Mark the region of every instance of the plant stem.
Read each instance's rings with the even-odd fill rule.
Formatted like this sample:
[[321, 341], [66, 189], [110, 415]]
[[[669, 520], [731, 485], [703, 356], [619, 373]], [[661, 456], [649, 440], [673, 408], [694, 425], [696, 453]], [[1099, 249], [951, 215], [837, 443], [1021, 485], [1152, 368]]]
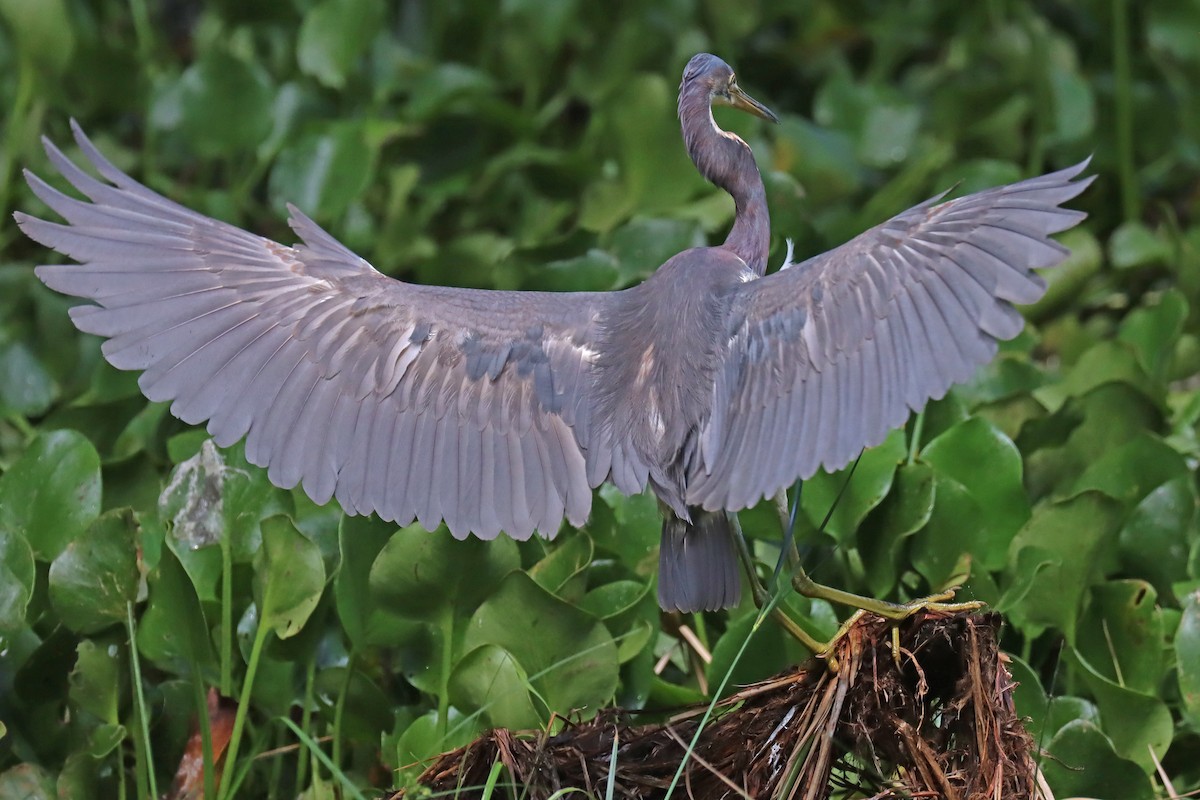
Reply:
[[130, 657], [133, 676], [135, 698], [139, 720], [139, 726], [142, 739], [141, 745], [143, 750], [150, 795], [156, 799], [159, 795], [157, 790], [149, 731], [149, 719], [147, 713], [140, 666], [140, 661], [137, 651], [134, 619], [132, 602], [126, 602], [126, 623], [130, 649]]
[[232, 731], [224, 759], [225, 763], [217, 796], [222, 800], [230, 796], [230, 789], [240, 742], [249, 708], [252, 690], [258, 666], [270, 627], [262, 623], [260, 618], [257, 626], [253, 643], [241, 692], [238, 699], [238, 706]]
[[[310, 657], [307, 663], [301, 725], [301, 729], [306, 733], [310, 731], [313, 700], [313, 689], [315, 681], [315, 657]], [[302, 753], [297, 759], [295, 786], [296, 792], [301, 792], [307, 778], [307, 768], [311, 756], [305, 757]]]
[[454, 621], [454, 611], [452, 606], [447, 606], [443, 614], [442, 623], [440, 627], [443, 632], [441, 667], [441, 673], [439, 679], [438, 714], [438, 724], [439, 734], [444, 740], [448, 731], [448, 714], [449, 702], [448, 695], [449, 675], [452, 667], [453, 653]]
[[355, 664], [356, 651], [352, 649], [347, 660], [346, 670], [335, 706], [334, 717], [332, 760], [339, 769], [342, 765], [342, 728], [346, 699]]
[[221, 623], [222, 634], [221, 641], [221, 663], [220, 668], [221, 694], [226, 697], [232, 697], [232, 650], [233, 640], [236, 633], [233, 626], [232, 601], [232, 558], [231, 531], [227, 528], [220, 539], [222, 566]]
[[205, 797], [215, 797], [215, 764], [212, 744], [211, 721], [203, 684], [200, 678], [200, 666], [194, 659], [192, 665], [194, 700], [197, 711], [197, 718], [202, 744], [202, 759], [203, 777]]

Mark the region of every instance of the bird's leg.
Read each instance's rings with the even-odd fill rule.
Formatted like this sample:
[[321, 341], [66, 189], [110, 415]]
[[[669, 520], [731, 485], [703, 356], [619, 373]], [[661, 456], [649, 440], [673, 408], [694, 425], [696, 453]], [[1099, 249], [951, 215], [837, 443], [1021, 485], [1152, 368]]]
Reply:
[[[728, 513], [730, 527], [739, 559], [749, 580], [755, 604], [760, 609], [770, 606], [772, 599], [771, 595], [758, 577], [753, 558], [740, 526], [736, 513]], [[818, 654], [824, 654], [827, 650], [827, 645], [817, 640], [803, 629], [778, 606], [773, 606], [770, 612], [773, 618], [783, 626], [785, 630], [806, 647]]]
[[806, 597], [825, 600], [869, 612], [888, 619], [903, 620], [922, 610], [954, 612], [976, 610], [984, 604], [977, 601], [954, 603], [946, 602], [953, 598], [956, 589], [949, 590], [901, 604], [884, 601], [848, 592], [815, 582], [802, 567], [798, 550], [793, 546], [788, 556], [793, 569], [792, 583], [797, 592]]
[[[903, 620], [922, 610], [930, 610], [950, 612], [972, 611], [982, 607], [983, 603], [976, 601], [954, 603], [946, 602], [953, 598], [954, 589], [901, 604], [887, 602], [837, 589], [814, 581], [803, 568], [799, 552], [793, 537], [788, 534], [792, 527], [790, 510], [786, 490], [782, 490], [775, 496], [774, 501], [784, 535], [787, 560], [792, 570], [792, 585], [798, 593], [811, 599], [820, 599], [858, 609], [842, 625], [829, 642], [821, 646], [816, 652], [827, 658], [831, 657], [834, 644], [843, 637], [864, 612], [873, 613], [890, 620]], [[893, 655], [899, 660], [897, 634], [899, 630], [893, 629]], [[836, 671], [836, 664], [831, 662], [830, 667]]]

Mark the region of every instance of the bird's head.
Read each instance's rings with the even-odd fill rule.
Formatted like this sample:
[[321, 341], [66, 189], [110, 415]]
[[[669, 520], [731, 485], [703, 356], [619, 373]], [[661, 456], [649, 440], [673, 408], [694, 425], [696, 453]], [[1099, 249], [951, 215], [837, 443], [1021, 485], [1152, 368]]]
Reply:
[[734, 71], [725, 61], [711, 54], [702, 53], [693, 57], [685, 67], [681, 87], [681, 95], [693, 87], [702, 91], [707, 95], [712, 105], [723, 105], [730, 106], [775, 123], [779, 121], [777, 116], [765, 106], [745, 93], [738, 85]]

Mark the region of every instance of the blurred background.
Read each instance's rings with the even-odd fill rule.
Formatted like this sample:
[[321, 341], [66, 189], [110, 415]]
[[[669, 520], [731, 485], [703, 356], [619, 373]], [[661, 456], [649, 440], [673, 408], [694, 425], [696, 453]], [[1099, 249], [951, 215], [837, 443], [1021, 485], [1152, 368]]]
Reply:
[[[821, 525], [848, 476], [817, 476], [805, 488], [798, 527], [816, 577], [849, 589], [902, 600], [957, 584], [1003, 613], [1020, 711], [1049, 758], [1044, 769], [1058, 797], [1162, 798], [1200, 787], [1200, 544], [1196, 483], [1200, 374], [1200, 4], [1199, 0], [762, 1], [407, 0], [0, 0], [0, 447], [0, 796], [185, 796], [205, 781], [169, 791], [197, 720], [235, 768], [207, 777], [228, 796], [333, 796], [411, 781], [417, 763], [491, 725], [538, 726], [553, 712], [590, 714], [607, 703], [659, 709], [783, 669], [806, 654], [769, 626], [751, 636], [752, 603], [728, 615], [661, 620], [653, 594], [658, 524], [652, 501], [601, 491], [589, 526], [546, 542], [462, 543], [314, 507], [301, 493], [274, 490], [235, 448], [219, 454], [100, 359], [98, 341], [75, 333], [64, 300], [39, 285], [31, 266], [49, 258], [9, 221], [13, 209], [44, 212], [19, 176], [23, 166], [49, 178], [41, 134], [67, 147], [74, 117], [115, 164], [176, 201], [288, 244], [285, 202], [293, 202], [382, 271], [405, 280], [489, 288], [609, 290], [634, 284], [679, 250], [723, 239], [733, 203], [699, 177], [683, 151], [674, 109], [679, 76], [690, 55], [709, 50], [734, 65], [741, 85], [782, 117], [778, 127], [720, 108], [716, 120], [752, 145], [768, 190], [776, 265], [789, 237], [807, 258], [948, 187], [960, 194], [1091, 159], [1098, 181], [1075, 203], [1090, 219], [1061, 238], [1073, 253], [998, 360], [865, 457], [826, 525]], [[769, 508], [743, 515], [759, 557], [773, 565], [780, 533]], [[794, 613], [816, 633], [832, 633], [841, 610], [789, 599]], [[682, 644], [684, 623], [704, 647]], [[197, 508], [210, 489], [225, 503]], [[534, 620], [554, 633], [528, 636]]]

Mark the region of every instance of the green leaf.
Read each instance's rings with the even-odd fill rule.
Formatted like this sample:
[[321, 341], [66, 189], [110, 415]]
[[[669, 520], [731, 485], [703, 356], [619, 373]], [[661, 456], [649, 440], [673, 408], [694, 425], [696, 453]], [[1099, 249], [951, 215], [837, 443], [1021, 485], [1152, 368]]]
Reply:
[[138, 650], [143, 656], [163, 668], [180, 675], [192, 675], [196, 670], [209, 671], [215, 666], [215, 660], [204, 611], [191, 580], [173, 552], [167, 548], [163, 553], [157, 567], [148, 577], [149, 599], [137, 627]]
[[1177, 677], [1180, 695], [1184, 710], [1191, 718], [1193, 726], [1200, 723], [1200, 590], [1193, 592], [1184, 598], [1182, 615], [1174, 637]]
[[411, 624], [376, 603], [371, 593], [370, 576], [372, 566], [389, 540], [398, 530], [394, 523], [385, 522], [374, 516], [364, 517], [342, 516], [339, 526], [340, 561], [334, 584], [334, 595], [339, 619], [354, 648], [358, 649], [370, 644], [393, 644], [400, 638], [399, 633]]
[[125, 620], [127, 604], [136, 600], [139, 578], [136, 537], [137, 525], [132, 509], [124, 508], [105, 513], [55, 558], [49, 569], [49, 588], [50, 598], [62, 622], [71, 629], [83, 633], [91, 633]]
[[1113, 265], [1118, 269], [1132, 269], [1168, 263], [1172, 256], [1170, 244], [1150, 229], [1144, 223], [1135, 220], [1122, 223], [1113, 233], [1109, 240], [1109, 257]]
[[275, 516], [263, 521], [263, 547], [255, 561], [255, 591], [259, 614], [258, 624], [271, 627], [281, 640], [298, 634], [318, 604], [324, 588], [325, 578], [324, 562], [317, 546], [299, 532], [287, 517]]
[[182, 133], [193, 151], [208, 158], [222, 158], [241, 151], [252, 152], [271, 132], [274, 91], [268, 72], [260, 66], [218, 49], [205, 49], [200, 57], [185, 70], [176, 82], [166, 85], [151, 107], [150, 122], [158, 131]]
[[15, 632], [25, 624], [26, 612], [34, 590], [36, 574], [33, 552], [24, 537], [11, 530], [0, 528], [0, 634]]
[[1140, 580], [1119, 580], [1106, 582], [1093, 587], [1087, 609], [1081, 619], [1076, 637], [1076, 652], [1098, 676], [1133, 691], [1152, 696], [1157, 694], [1166, 670], [1166, 641], [1161, 610], [1157, 605], [1157, 594], [1150, 585]]
[[[1097, 668], [1083, 658], [1077, 650], [1068, 650], [1067, 658], [1095, 698], [1101, 714], [1102, 726], [1117, 754], [1139, 765], [1146, 774], [1152, 773], [1155, 767], [1151, 751], [1159, 758], [1166, 753], [1172, 741], [1174, 725], [1170, 711], [1165, 703], [1156, 696], [1134, 691], [1106, 678]], [[1132, 654], [1122, 653], [1125, 658]]]
[[488, 542], [474, 537], [461, 540], [454, 539], [443, 529], [430, 533], [415, 524], [398, 530], [385, 545], [371, 567], [369, 582], [374, 602], [401, 616], [412, 619], [436, 619], [446, 608], [453, 608], [461, 614], [469, 613], [494, 591], [505, 575], [521, 566], [516, 542], [504, 535]]
[[542, 588], [569, 601], [580, 599], [564, 592], [572, 580], [585, 572], [593, 559], [593, 543], [587, 535], [582, 533], [573, 533], [565, 536], [553, 546], [548, 554], [529, 569], [529, 574]]
[[1155, 305], [1135, 308], [1122, 322], [1118, 338], [1133, 349], [1143, 369], [1150, 375], [1160, 380], [1164, 377], [1177, 341], [1182, 333], [1189, 311], [1189, 306], [1182, 292], [1172, 288], [1163, 293]]
[[336, 89], [343, 89], [349, 72], [357, 60], [361, 58], [380, 28], [383, 7], [370, 0], [324, 0], [307, 12], [300, 27], [297, 55], [300, 68], [303, 72], [314, 77], [325, 86]]
[[56, 382], [40, 361], [22, 341], [5, 341], [4, 331], [0, 329], [0, 412], [12, 412], [28, 417], [34, 417], [44, 414], [58, 394]]
[[1065, 493], [1072, 494], [1087, 490], [1099, 490], [1131, 506], [1139, 502], [1149, 494], [1152, 489], [1178, 476], [1189, 474], [1189, 470], [1182, 456], [1170, 446], [1151, 434], [1142, 432], [1094, 461]]
[[99, 515], [101, 498], [100, 458], [92, 444], [79, 433], [68, 429], [41, 434], [0, 478], [0, 527], [24, 536], [38, 559], [51, 561]]
[[1053, 757], [1041, 762], [1043, 772], [1056, 797], [1072, 797], [1119, 798], [1123, 800], [1152, 800], [1155, 794], [1149, 778], [1136, 764], [1117, 755], [1111, 742], [1094, 723], [1086, 720], [1076, 720], [1062, 727], [1046, 747]]
[[897, 466], [907, 453], [904, 431], [898, 429], [890, 432], [884, 442], [863, 452], [857, 467], [849, 466], [834, 473], [818, 472], [802, 484], [801, 505], [814, 527], [820, 525], [826, 515], [831, 514], [825, 532], [841, 543], [851, 542], [859, 526], [868, 513], [879, 504], [891, 489]]
[[534, 703], [529, 677], [519, 662], [502, 647], [492, 644], [484, 644], [470, 651], [456, 664], [450, 680], [451, 700], [457, 708], [479, 708], [489, 726], [520, 730], [537, 729], [542, 721]]
[[902, 464], [896, 471], [893, 486], [885, 498], [863, 521], [857, 536], [858, 550], [862, 557], [868, 583], [873, 595], [883, 597], [895, 587], [901, 567], [903, 553], [909, 538], [927, 524], [933, 512], [935, 496], [935, 474], [929, 466], [920, 462]]
[[1168, 594], [1172, 585], [1187, 578], [1188, 538], [1196, 517], [1197, 497], [1191, 474], [1184, 472], [1153, 489], [1133, 508], [1119, 534], [1119, 557], [1125, 571], [1129, 574], [1145, 576], [1161, 594]]
[[269, 189], [272, 202], [280, 206], [290, 202], [307, 215], [321, 219], [337, 219], [343, 215], [352, 201], [360, 195], [369, 182], [375, 165], [377, 150], [367, 142], [362, 123], [344, 122], [305, 134], [281, 151], [271, 171]]
[[51, 76], [56, 77], [64, 73], [70, 65], [76, 42], [72, 21], [73, 15], [68, 13], [67, 4], [62, 0], [49, 0], [34, 2], [23, 0], [0, 0], [0, 12], [21, 54]]
[[584, 708], [589, 716], [610, 700], [617, 685], [617, 650], [612, 638], [603, 624], [590, 615], [562, 601], [539, 586], [525, 572], [515, 571], [508, 574], [499, 587], [477, 610], [465, 635], [463, 646], [466, 651], [489, 644], [498, 646], [516, 658], [548, 711], [563, 713]]
[[1048, 627], [1054, 627], [1066, 633], [1068, 641], [1074, 640], [1079, 609], [1084, 596], [1115, 548], [1115, 537], [1123, 516], [1121, 505], [1099, 492], [1086, 492], [1066, 500], [1041, 503], [1033, 509], [1032, 516], [1010, 544], [1008, 570], [1009, 584], [997, 608], [1028, 636], [1035, 637]]
[[961, 526], [980, 525], [986, 530], [980, 546], [973, 553], [984, 568], [994, 570], [1002, 567], [1006, 560], [1009, 543], [1030, 516], [1030, 509], [1023, 482], [1023, 467], [1020, 453], [1012, 442], [998, 430], [981, 418], [973, 417], [951, 428], [936, 438], [922, 450], [921, 459], [932, 466], [937, 474], [953, 480], [963, 487], [978, 507], [982, 516], [976, 520], [958, 519]]
[[75, 664], [69, 676], [69, 696], [74, 706], [89, 712], [102, 721], [114, 725], [118, 725], [122, 686], [126, 685], [123, 680], [123, 649], [114, 644], [104, 644], [86, 638], [77, 645]]
[[449, 717], [450, 726], [446, 734], [442, 736], [438, 712], [436, 709], [430, 710], [410, 723], [398, 739], [396, 745], [396, 763], [402, 765], [419, 764], [427, 761], [440, 754], [471, 743], [480, 727], [455, 709], [451, 707]]

